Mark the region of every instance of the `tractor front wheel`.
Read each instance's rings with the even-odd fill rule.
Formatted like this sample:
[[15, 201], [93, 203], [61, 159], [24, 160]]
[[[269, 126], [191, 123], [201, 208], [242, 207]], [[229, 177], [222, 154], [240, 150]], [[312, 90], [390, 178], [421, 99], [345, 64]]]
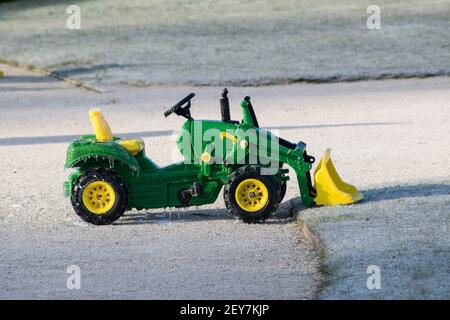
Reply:
[[282, 181], [280, 184], [280, 192], [278, 200], [279, 205], [280, 204], [284, 198], [287, 190], [287, 183], [286, 181]]
[[110, 224], [121, 217], [127, 208], [128, 196], [127, 186], [122, 178], [114, 172], [106, 170], [102, 168], [96, 168], [88, 171], [78, 178], [72, 193], [71, 200], [74, 210], [84, 221], [98, 225]]
[[263, 221], [272, 215], [277, 209], [279, 204], [280, 192], [279, 184], [274, 176], [268, 175], [261, 175], [261, 168], [257, 166], [245, 166], [239, 168], [230, 175], [224, 189], [224, 201], [230, 213], [248, 223]]

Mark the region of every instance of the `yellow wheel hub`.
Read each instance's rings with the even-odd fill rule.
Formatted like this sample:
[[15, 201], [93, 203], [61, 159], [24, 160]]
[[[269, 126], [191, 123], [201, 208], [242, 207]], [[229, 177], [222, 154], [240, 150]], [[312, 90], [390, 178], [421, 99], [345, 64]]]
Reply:
[[86, 209], [95, 214], [101, 215], [106, 213], [113, 208], [116, 199], [116, 195], [114, 190], [112, 186], [108, 183], [104, 181], [93, 181], [86, 186], [83, 192], [82, 196], [82, 200], [84, 205]]
[[255, 179], [245, 179], [237, 186], [235, 194], [236, 201], [240, 208], [246, 211], [251, 212], [255, 212], [260, 210], [264, 208], [267, 204], [269, 200], [269, 193], [267, 188], [264, 183], [259, 180]]

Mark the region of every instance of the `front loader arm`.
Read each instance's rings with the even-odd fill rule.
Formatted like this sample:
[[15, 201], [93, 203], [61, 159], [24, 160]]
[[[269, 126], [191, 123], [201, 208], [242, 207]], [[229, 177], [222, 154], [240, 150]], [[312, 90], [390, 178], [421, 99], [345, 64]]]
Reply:
[[297, 177], [301, 198], [304, 205], [309, 206], [315, 206], [314, 196], [315, 198], [315, 191], [312, 185], [311, 177], [310, 172], [314, 158], [307, 156], [304, 149], [305, 145], [302, 143], [300, 143], [293, 149], [288, 148], [281, 145], [279, 147], [279, 161], [288, 164], [295, 172]]
[[304, 149], [305, 145], [301, 142], [293, 149], [280, 146], [280, 161], [285, 162], [293, 168], [296, 173], [301, 194], [301, 198], [304, 205], [308, 206], [319, 205], [336, 205], [351, 204], [359, 201], [363, 198], [363, 194], [359, 193], [356, 187], [342, 180], [339, 175], [330, 157], [330, 153], [331, 149], [327, 149], [324, 155], [317, 166], [314, 175], [315, 184], [313, 188], [310, 172], [314, 158], [307, 155]]

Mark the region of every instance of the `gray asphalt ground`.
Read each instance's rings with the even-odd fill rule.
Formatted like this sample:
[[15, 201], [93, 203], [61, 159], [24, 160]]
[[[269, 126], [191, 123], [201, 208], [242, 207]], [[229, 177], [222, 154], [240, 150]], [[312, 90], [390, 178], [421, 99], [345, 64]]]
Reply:
[[[450, 38], [448, 32], [450, 28], [450, 0], [422, 1], [418, 0], [376, 1], [369, 0], [357, 1], [349, 0], [329, 1], [325, 0], [245, 1], [183, 0], [131, 1], [109, 0], [84, 1], [60, 0], [35, 0], [0, 3], [0, 59], [12, 60], [48, 69], [61, 75], [76, 78], [92, 84], [117, 83], [137, 85], [162, 84], [190, 84], [211, 85], [224, 84], [247, 85], [280, 84], [298, 81], [327, 81], [437, 75], [448, 75], [450, 71]], [[77, 3], [81, 9], [81, 30], [69, 30], [65, 27], [67, 18], [66, 7]], [[368, 30], [366, 25], [368, 5], [379, 4], [381, 11], [381, 30]]]
[[[62, 170], [67, 141], [92, 131], [87, 115], [88, 108], [98, 106], [102, 108], [112, 128], [118, 135], [144, 137], [148, 155], [162, 166], [177, 160], [172, 131], [180, 126], [182, 119], [174, 116], [164, 120], [163, 111], [191, 91], [197, 92], [192, 109], [194, 118], [219, 118], [219, 87], [181, 87], [173, 86], [138, 88], [104, 85], [102, 94], [75, 88], [68, 84], [0, 65], [9, 77], [0, 79], [0, 162], [3, 184], [0, 200], [0, 226], [2, 237], [0, 248], [0, 296], [6, 298], [108, 298], [315, 298], [373, 298], [386, 299], [409, 298], [449, 298], [449, 262], [450, 164], [445, 156], [450, 154], [449, 125], [450, 78], [375, 81], [313, 85], [291, 85], [251, 88], [229, 86], [233, 119], [241, 118], [238, 102], [246, 95], [252, 96], [260, 124], [271, 129], [288, 140], [307, 142], [309, 152], [318, 158], [326, 147], [333, 147], [332, 157], [342, 177], [358, 186], [367, 197], [362, 203], [350, 206], [307, 209], [300, 205], [295, 178], [288, 186], [287, 196], [278, 215], [266, 224], [252, 225], [237, 223], [226, 215], [221, 199], [211, 206], [180, 211], [151, 211], [131, 212], [113, 226], [94, 227], [80, 221], [62, 195], [62, 182], [69, 173]], [[66, 289], [66, 267], [72, 264], [80, 265], [82, 273], [82, 290]], [[368, 265], [380, 266], [382, 289], [370, 290], [366, 287]], [[288, 211], [298, 211], [298, 219], [311, 230], [316, 241], [314, 251], [309, 233], [305, 237], [299, 224], [288, 217]]]
[[[63, 170], [67, 143], [80, 135], [92, 132], [87, 114], [89, 107], [101, 106], [114, 131], [119, 135], [144, 137], [148, 155], [160, 165], [171, 164], [175, 148], [171, 133], [181, 125], [181, 119], [173, 116], [166, 121], [162, 112], [194, 88], [111, 89], [101, 94], [80, 89], [56, 80], [0, 65], [7, 76], [0, 79], [0, 162], [2, 186], [0, 190], [0, 298], [49, 298], [53, 299], [70, 298], [234, 299], [310, 299], [316, 296], [322, 277], [318, 271], [319, 261], [314, 249], [298, 230], [296, 224], [288, 217], [289, 207], [285, 206], [276, 217], [265, 224], [249, 225], [234, 220], [226, 212], [221, 198], [213, 205], [185, 210], [158, 210], [129, 212], [114, 225], [98, 227], [86, 224], [75, 215], [69, 200], [62, 196], [62, 184], [69, 172]], [[201, 90], [200, 103], [193, 111], [214, 118], [218, 116], [217, 95], [219, 88]], [[67, 267], [77, 265], [81, 270], [81, 290], [70, 290], [66, 287]]]

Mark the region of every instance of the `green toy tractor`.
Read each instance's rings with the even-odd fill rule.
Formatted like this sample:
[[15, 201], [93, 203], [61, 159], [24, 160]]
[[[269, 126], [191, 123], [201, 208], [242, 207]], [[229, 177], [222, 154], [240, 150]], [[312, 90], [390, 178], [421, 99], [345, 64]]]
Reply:
[[164, 113], [166, 117], [173, 114], [186, 118], [177, 139], [177, 145], [184, 158], [183, 162], [160, 167], [146, 156], [144, 142], [140, 139], [126, 140], [113, 136], [109, 126], [99, 109], [90, 109], [89, 116], [96, 135], [84, 135], [69, 144], [65, 168], [74, 168], [64, 185], [65, 195], [70, 197], [75, 212], [85, 221], [99, 225], [112, 223], [123, 215], [125, 211], [133, 209], [198, 206], [215, 202], [222, 188], [225, 205], [231, 214], [246, 222], [264, 221], [274, 213], [285, 196], [289, 167], [296, 173], [302, 201], [306, 206], [321, 205], [350, 204], [362, 199], [355, 187], [341, 180], [327, 152], [316, 168], [314, 187], [310, 174], [315, 158], [307, 154], [304, 142], [291, 143], [259, 127], [255, 113], [249, 97], [245, 97], [241, 104], [243, 115], [242, 121], [231, 121], [227, 92], [224, 88], [220, 102], [222, 121], [206, 120], [193, 120], [190, 110], [193, 92]]

